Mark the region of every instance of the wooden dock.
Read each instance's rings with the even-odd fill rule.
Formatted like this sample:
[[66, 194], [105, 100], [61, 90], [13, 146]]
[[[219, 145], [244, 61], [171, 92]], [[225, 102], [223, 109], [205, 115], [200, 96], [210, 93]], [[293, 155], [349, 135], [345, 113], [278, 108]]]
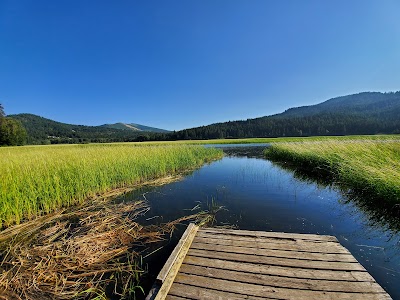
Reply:
[[332, 236], [308, 234], [296, 234], [208, 228], [199, 229], [196, 225], [190, 224], [158, 276], [157, 281], [145, 300], [160, 299], [219, 299], [239, 299], [347, 299], [392, 299], [390, 297], [355, 258]]

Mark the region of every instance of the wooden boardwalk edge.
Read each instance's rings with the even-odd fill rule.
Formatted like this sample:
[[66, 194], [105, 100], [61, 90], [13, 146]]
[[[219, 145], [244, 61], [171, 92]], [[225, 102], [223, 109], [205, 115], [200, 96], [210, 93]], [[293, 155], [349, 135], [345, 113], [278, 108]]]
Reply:
[[348, 250], [341, 245], [335, 237], [322, 235], [238, 230], [211, 228], [201, 228], [191, 223], [187, 228], [157, 277], [156, 282], [145, 300], [180, 299], [219, 299], [223, 300], [248, 299], [392, 299], [387, 293], [352, 255]]
[[197, 232], [199, 227], [192, 223], [187, 227], [187, 228], [165, 264], [156, 278], [156, 282], [150, 292], [146, 298], [146, 300], [153, 300], [165, 299], [166, 296], [177, 274]]

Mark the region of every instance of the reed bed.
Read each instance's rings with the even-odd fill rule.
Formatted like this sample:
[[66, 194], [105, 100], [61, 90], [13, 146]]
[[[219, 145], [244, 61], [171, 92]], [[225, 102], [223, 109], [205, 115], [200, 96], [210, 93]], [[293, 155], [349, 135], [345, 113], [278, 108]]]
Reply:
[[[147, 233], [142, 226], [133, 221], [136, 216], [146, 211], [146, 205], [142, 202], [135, 202], [129, 205], [107, 206], [92, 205], [68, 214], [54, 214], [44, 222], [41, 220], [29, 221], [30, 229], [26, 231], [19, 231], [15, 228], [11, 228], [12, 232], [3, 231], [0, 236], [3, 259], [1, 264], [0, 287], [0, 294], [6, 299], [59, 299], [84, 298], [91, 294], [103, 295], [106, 285], [113, 284], [121, 295], [126, 293], [119, 286], [135, 284], [136, 273], [143, 271], [137, 266], [137, 255], [134, 251], [130, 251], [133, 242], [148, 242], [160, 240], [160, 233]], [[123, 264], [128, 259], [131, 263]]]
[[144, 215], [150, 209], [144, 201], [121, 203], [96, 199], [77, 207], [76, 206], [62, 212], [52, 213], [21, 224], [10, 227], [0, 233], [1, 262], [0, 267], [0, 299], [85, 299], [134, 298], [139, 294], [145, 294], [140, 284], [146, 269], [142, 263], [142, 255], [151, 255], [152, 247], [160, 247], [160, 242], [168, 238], [178, 224], [188, 220], [201, 222], [203, 218], [210, 218], [206, 215], [190, 215], [165, 224], [143, 226], [136, 222], [137, 217]]
[[91, 144], [83, 145], [37, 146], [0, 148], [0, 227], [5, 227], [31, 219], [37, 216], [51, 212], [62, 207], [67, 207], [83, 202], [88, 199], [121, 187], [127, 187], [161, 177], [196, 168], [206, 162], [222, 157], [222, 151], [216, 149], [184, 145], [152, 145], [112, 144]]
[[278, 143], [265, 150], [266, 157], [277, 161], [292, 163], [296, 167], [329, 177], [341, 185], [371, 197], [384, 200], [390, 203], [400, 203], [400, 142], [393, 140], [352, 140], [341, 141], [326, 141], [303, 142], [287, 143]]

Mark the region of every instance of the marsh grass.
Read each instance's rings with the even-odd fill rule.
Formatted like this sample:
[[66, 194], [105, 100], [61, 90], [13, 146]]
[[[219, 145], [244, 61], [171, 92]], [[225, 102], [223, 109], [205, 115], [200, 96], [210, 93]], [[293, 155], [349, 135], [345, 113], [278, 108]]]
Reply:
[[222, 151], [216, 149], [184, 145], [147, 145], [117, 144], [91, 144], [84, 145], [38, 146], [0, 148], [0, 227], [4, 227], [48, 213], [60, 208], [82, 203], [89, 198], [94, 198], [101, 194], [120, 188], [129, 187], [155, 178], [162, 177], [198, 167], [206, 162], [222, 157]]
[[222, 211], [227, 210], [224, 206], [220, 205], [214, 198], [211, 198], [211, 200], [204, 203], [203, 202], [199, 202], [196, 206], [191, 209], [191, 211], [196, 212], [193, 216], [194, 217], [194, 221], [198, 226], [202, 227], [206, 226], [211, 227], [215, 224], [217, 220], [216, 217], [218, 213], [218, 212]]
[[363, 195], [386, 201], [395, 204], [400, 203], [400, 142], [392, 140], [347, 140], [343, 141], [333, 140], [331, 141], [297, 142], [291, 143], [277, 143], [265, 150], [265, 155], [272, 160], [294, 164], [295, 167], [311, 172], [316, 175], [327, 177], [336, 182], [343, 187], [347, 187]]

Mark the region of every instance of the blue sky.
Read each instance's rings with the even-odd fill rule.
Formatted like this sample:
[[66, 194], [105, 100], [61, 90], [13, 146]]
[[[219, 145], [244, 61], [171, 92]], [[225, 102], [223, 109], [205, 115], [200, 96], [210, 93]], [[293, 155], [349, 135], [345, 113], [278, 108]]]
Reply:
[[396, 0], [349, 0], [325, 1], [269, 0], [133, 1], [67, 0], [47, 1], [1, 0], [0, 5], [0, 100], [7, 114], [29, 112], [59, 121], [74, 124], [99, 125], [104, 123], [129, 122], [175, 130], [224, 121], [252, 118], [281, 112], [290, 107], [315, 104], [336, 96], [366, 91], [400, 91], [400, 2]]

